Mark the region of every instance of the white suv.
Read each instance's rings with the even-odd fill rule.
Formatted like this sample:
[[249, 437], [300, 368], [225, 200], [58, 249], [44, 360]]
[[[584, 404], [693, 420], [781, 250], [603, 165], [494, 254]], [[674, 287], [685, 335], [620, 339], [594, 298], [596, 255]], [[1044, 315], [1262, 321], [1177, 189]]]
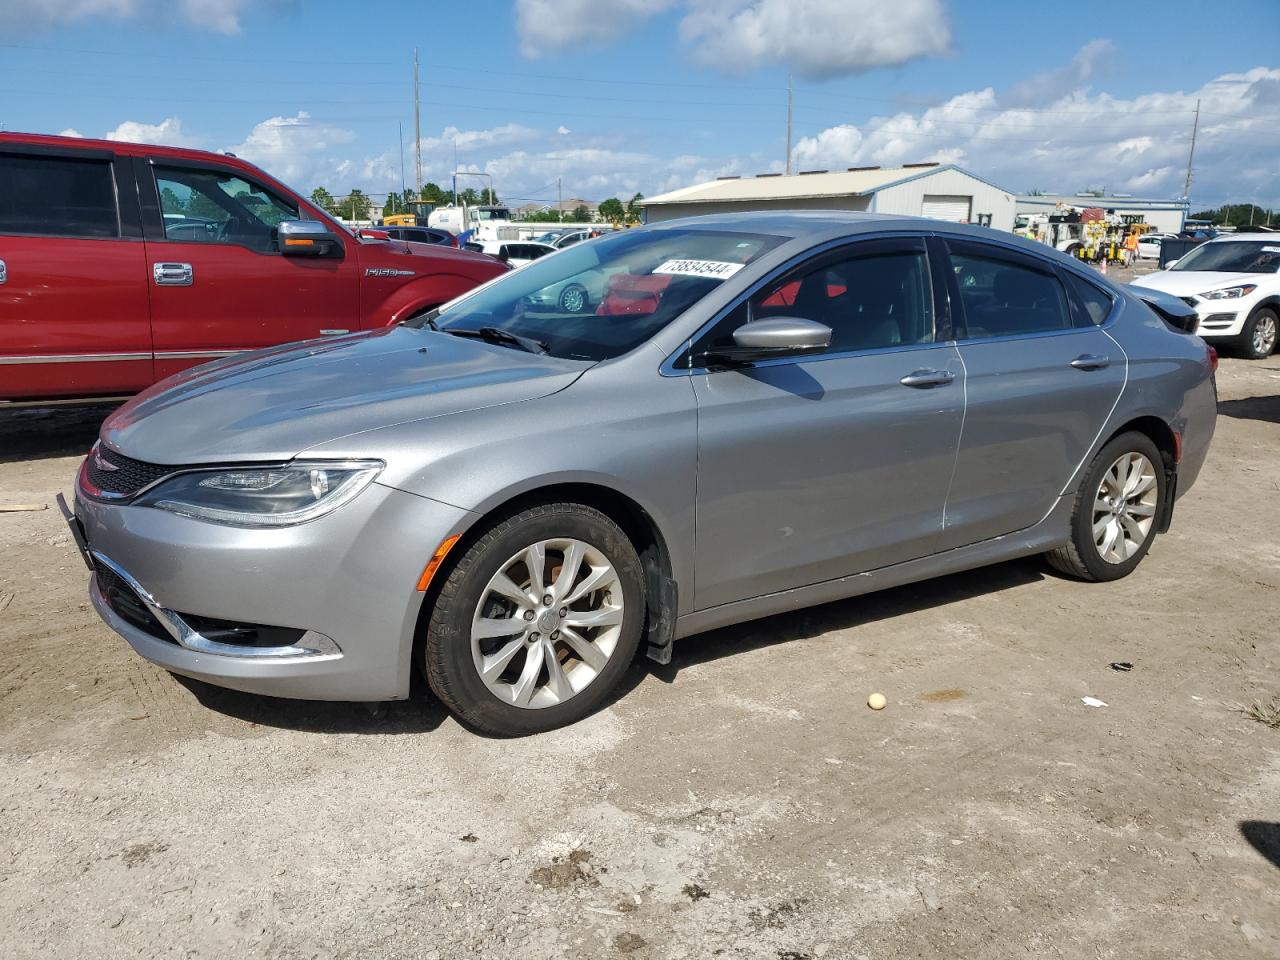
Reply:
[[1276, 347], [1280, 313], [1280, 236], [1244, 234], [1216, 238], [1193, 249], [1182, 258], [1169, 264], [1167, 269], [1135, 280], [1132, 285], [1152, 288], [1177, 296], [1197, 310], [1199, 321], [1195, 333], [1207, 340], [1230, 340], [1251, 358], [1262, 359], [1271, 355]]

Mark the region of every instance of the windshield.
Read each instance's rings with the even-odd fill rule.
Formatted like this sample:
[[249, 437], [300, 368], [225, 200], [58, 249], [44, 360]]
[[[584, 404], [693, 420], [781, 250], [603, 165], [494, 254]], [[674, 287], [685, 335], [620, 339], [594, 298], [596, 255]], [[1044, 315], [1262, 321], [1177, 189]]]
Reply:
[[1280, 241], [1262, 241], [1252, 242], [1232, 241], [1204, 244], [1189, 252], [1170, 269], [1174, 271], [1220, 272], [1241, 273], [1275, 274], [1280, 263]]
[[622, 355], [645, 341], [751, 261], [784, 241], [784, 237], [732, 232], [684, 230], [632, 230], [574, 246], [526, 265], [448, 307], [435, 318], [439, 328], [446, 331], [492, 328], [545, 344], [549, 353], [562, 358], [596, 361]]
[[476, 210], [477, 219], [481, 221], [498, 220], [510, 220], [510, 211], [505, 208], [481, 208]]

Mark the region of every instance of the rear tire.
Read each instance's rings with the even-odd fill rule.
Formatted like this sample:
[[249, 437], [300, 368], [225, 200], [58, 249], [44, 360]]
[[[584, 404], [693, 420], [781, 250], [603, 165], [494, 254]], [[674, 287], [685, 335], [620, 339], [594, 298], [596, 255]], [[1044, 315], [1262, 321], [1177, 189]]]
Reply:
[[1166, 497], [1166, 480], [1162, 457], [1154, 442], [1144, 434], [1132, 430], [1114, 438], [1099, 451], [1086, 472], [1076, 496], [1071, 521], [1071, 537], [1067, 544], [1045, 554], [1050, 565], [1060, 572], [1085, 581], [1102, 582], [1120, 579], [1133, 571], [1150, 549]]
[[423, 651], [423, 664], [431, 689], [454, 715], [474, 729], [496, 736], [522, 736], [568, 725], [594, 712], [611, 693], [635, 657], [645, 616], [644, 577], [635, 549], [619, 526], [598, 510], [574, 502], [535, 506], [494, 523], [469, 547], [449, 573], [434, 603]]
[[1269, 358], [1275, 349], [1277, 340], [1277, 332], [1280, 327], [1280, 321], [1275, 310], [1265, 307], [1255, 310], [1249, 317], [1240, 336], [1239, 344], [1246, 357], [1257, 360]]

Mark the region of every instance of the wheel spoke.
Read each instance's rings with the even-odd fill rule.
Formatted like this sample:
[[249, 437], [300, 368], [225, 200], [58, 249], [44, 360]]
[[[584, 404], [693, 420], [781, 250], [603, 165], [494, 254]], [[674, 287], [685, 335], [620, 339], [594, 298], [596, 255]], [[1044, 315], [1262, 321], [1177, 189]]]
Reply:
[[545, 545], [540, 542], [528, 547], [525, 552], [524, 559], [530, 579], [530, 584], [529, 588], [531, 595], [535, 595], [540, 599], [545, 588], [545, 566], [546, 560]]
[[1140, 474], [1131, 491], [1127, 494], [1131, 499], [1139, 496], [1146, 492], [1156, 485], [1156, 478], [1154, 474], [1144, 475]]
[[535, 597], [518, 586], [503, 570], [497, 574], [490, 583], [490, 590], [520, 605], [536, 604], [541, 597]]
[[1125, 515], [1120, 518], [1121, 525], [1127, 535], [1127, 539], [1131, 541], [1135, 550], [1140, 547], [1145, 538], [1145, 534], [1140, 525], [1137, 519], [1131, 516]]
[[527, 707], [536, 691], [537, 680], [544, 664], [544, 646], [541, 642], [526, 648], [526, 661], [519, 677], [512, 690], [514, 704], [518, 706]]
[[1113, 519], [1108, 522], [1103, 539], [1099, 546], [1099, 553], [1105, 560], [1115, 547], [1116, 540], [1119, 533], [1119, 525]]
[[577, 586], [569, 596], [562, 598], [560, 602], [564, 604], [573, 604], [590, 593], [616, 582], [617, 578], [612, 567], [608, 565], [602, 566], [593, 568], [591, 573]]
[[608, 656], [594, 644], [569, 627], [562, 627], [561, 637], [567, 644], [581, 659], [587, 666], [597, 673], [604, 668], [608, 660]]
[[545, 653], [545, 660], [548, 671], [548, 688], [559, 703], [573, 696], [574, 691], [553, 646], [547, 643]]
[[1109, 511], [1100, 519], [1095, 521], [1093, 525], [1093, 534], [1096, 545], [1102, 543], [1102, 537], [1107, 527], [1113, 520], [1112, 516]]
[[473, 623], [471, 632], [473, 640], [479, 640], [510, 636], [523, 633], [525, 628], [523, 621], [511, 618], [477, 618]]
[[1156, 507], [1155, 503], [1149, 504], [1139, 502], [1135, 502], [1128, 505], [1128, 512], [1131, 516], [1142, 517], [1149, 517], [1155, 515]]
[[551, 591], [553, 596], [559, 600], [567, 595], [579, 573], [585, 553], [585, 547], [581, 542], [574, 540], [564, 552], [564, 558], [559, 575]]
[[590, 611], [578, 611], [570, 610], [563, 622], [563, 625], [578, 628], [591, 628], [619, 624], [623, 619], [623, 612], [622, 608], [606, 607]]
[[485, 682], [491, 684], [505, 669], [515, 655], [524, 645], [523, 638], [516, 638], [496, 652], [483, 658], [481, 669], [481, 675]]

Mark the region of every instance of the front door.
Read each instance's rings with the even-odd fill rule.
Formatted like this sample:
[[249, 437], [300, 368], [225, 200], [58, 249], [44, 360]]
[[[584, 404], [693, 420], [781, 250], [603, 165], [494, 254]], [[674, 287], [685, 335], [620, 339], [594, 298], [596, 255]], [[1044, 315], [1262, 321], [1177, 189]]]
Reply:
[[925, 556], [936, 550], [963, 417], [963, 372], [954, 346], [937, 338], [928, 256], [920, 237], [858, 242], [819, 257], [760, 288], [691, 349], [693, 360], [731, 341], [732, 331], [743, 323], [773, 316], [796, 316], [821, 322], [833, 328], [832, 346], [822, 355], [761, 362], [745, 368], [695, 370], [693, 381], [699, 412], [695, 606], [700, 609], [815, 583]]
[[[1104, 427], [1126, 381], [1126, 359], [1119, 347], [1101, 327], [1106, 311], [1095, 318], [1073, 300], [1054, 264], [1000, 245], [948, 240], [951, 268], [959, 293], [958, 346], [966, 371], [967, 411], [949, 502], [943, 548], [959, 547], [1028, 528], [1048, 515]], [[1097, 298], [1110, 295], [1087, 283]]]
[[162, 377], [218, 356], [359, 329], [357, 268], [353, 239], [344, 239], [346, 257], [307, 258], [282, 256], [276, 248], [274, 228], [281, 220], [298, 218], [298, 206], [236, 171], [209, 165], [155, 162], [151, 167], [161, 223], [149, 223], [147, 244], [156, 376]]

